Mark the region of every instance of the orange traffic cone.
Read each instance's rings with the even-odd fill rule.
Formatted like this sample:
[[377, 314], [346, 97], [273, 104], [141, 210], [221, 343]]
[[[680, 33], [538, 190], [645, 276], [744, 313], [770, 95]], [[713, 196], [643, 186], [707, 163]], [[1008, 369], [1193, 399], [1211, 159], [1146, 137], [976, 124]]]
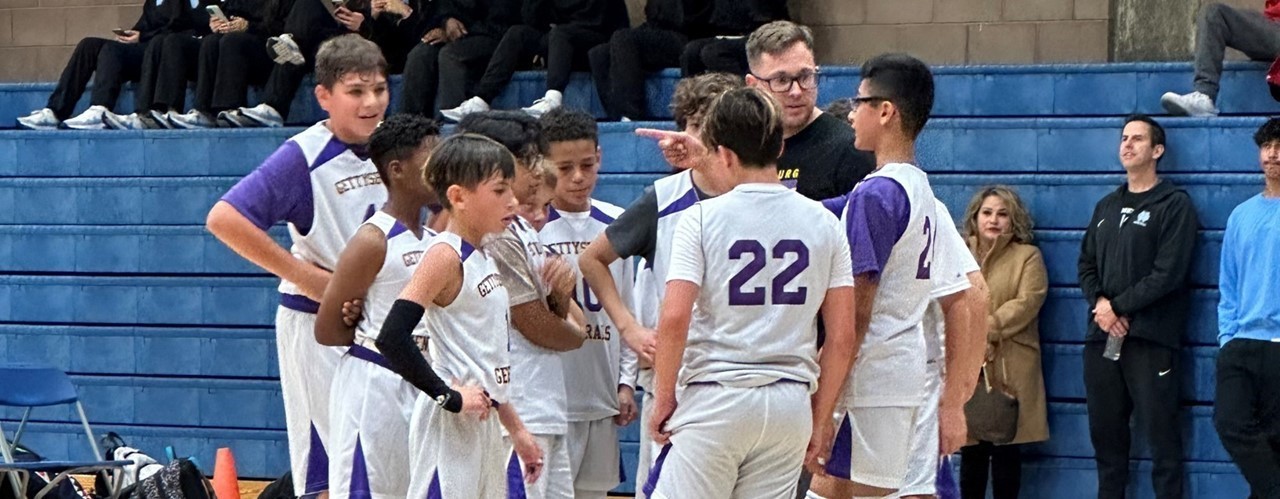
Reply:
[[212, 480], [215, 493], [217, 499], [240, 499], [238, 480], [236, 469], [235, 460], [230, 448], [223, 447], [218, 449], [216, 456], [214, 475]]

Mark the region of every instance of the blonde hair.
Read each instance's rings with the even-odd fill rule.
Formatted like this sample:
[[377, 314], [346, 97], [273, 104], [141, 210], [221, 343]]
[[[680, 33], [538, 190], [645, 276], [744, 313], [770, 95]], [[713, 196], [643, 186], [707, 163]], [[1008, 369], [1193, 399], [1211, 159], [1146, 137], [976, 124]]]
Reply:
[[1002, 185], [986, 186], [978, 191], [971, 200], [965, 212], [964, 225], [966, 237], [978, 237], [980, 229], [977, 224], [977, 217], [983, 203], [988, 197], [994, 196], [1001, 199], [1010, 219], [1010, 231], [1013, 237], [1013, 241], [1025, 244], [1032, 244], [1034, 236], [1033, 231], [1034, 223], [1022, 200], [1012, 188]]
[[556, 168], [551, 162], [544, 160], [539, 160], [534, 170], [541, 177], [542, 183], [545, 186], [553, 189], [556, 187], [558, 180], [558, 173]]

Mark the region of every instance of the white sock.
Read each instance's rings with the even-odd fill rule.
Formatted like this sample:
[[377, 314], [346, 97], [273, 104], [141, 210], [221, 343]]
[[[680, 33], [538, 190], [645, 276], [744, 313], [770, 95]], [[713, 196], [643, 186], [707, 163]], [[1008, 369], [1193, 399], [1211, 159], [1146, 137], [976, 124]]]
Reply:
[[544, 96], [544, 100], [554, 103], [558, 105], [562, 102], [562, 92], [557, 90], [548, 90]]

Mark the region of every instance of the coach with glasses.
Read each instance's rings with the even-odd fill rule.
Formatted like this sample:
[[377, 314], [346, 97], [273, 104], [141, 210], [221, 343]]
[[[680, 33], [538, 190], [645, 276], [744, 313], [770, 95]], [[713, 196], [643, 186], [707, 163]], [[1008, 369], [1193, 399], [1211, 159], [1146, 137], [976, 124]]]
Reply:
[[854, 137], [851, 125], [824, 112], [816, 106], [819, 69], [815, 63], [812, 34], [809, 28], [787, 21], [775, 21], [762, 26], [750, 35], [746, 47], [750, 71], [746, 78], [747, 84], [764, 90], [775, 99], [783, 110], [784, 148], [778, 163], [778, 175], [784, 184], [811, 199], [821, 200], [847, 194], [857, 182], [874, 169], [874, 157], [869, 153], [857, 151], [854, 147]]

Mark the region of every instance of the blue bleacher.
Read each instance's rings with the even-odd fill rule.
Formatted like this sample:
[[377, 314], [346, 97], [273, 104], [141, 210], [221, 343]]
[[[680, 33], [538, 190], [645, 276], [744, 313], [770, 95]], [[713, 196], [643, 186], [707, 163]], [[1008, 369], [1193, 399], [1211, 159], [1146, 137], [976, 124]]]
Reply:
[[[73, 374], [96, 428], [119, 432], [132, 444], [156, 455], [169, 444], [211, 467], [216, 447], [234, 447], [241, 477], [272, 477], [288, 469], [273, 327], [277, 282], [224, 247], [202, 228], [205, 215], [218, 196], [301, 127], [266, 130], [0, 132], [0, 361], [44, 359]], [[1016, 186], [1032, 211], [1052, 286], [1039, 320], [1053, 440], [1028, 447], [1023, 484], [1025, 497], [1072, 498], [1089, 495], [1097, 483], [1083, 402], [1082, 358], [1087, 309], [1075, 282], [1079, 242], [1095, 201], [1124, 181], [1117, 157], [1121, 117], [1135, 110], [1159, 115], [1158, 96], [1166, 90], [1189, 91], [1192, 69], [1186, 63], [937, 67], [938, 97], [933, 118], [920, 141], [918, 155], [939, 196], [959, 218], [975, 190], [992, 182]], [[1216, 346], [1217, 261], [1226, 217], [1235, 205], [1261, 190], [1253, 134], [1265, 114], [1280, 111], [1262, 81], [1265, 64], [1228, 62], [1219, 107], [1236, 117], [1208, 119], [1161, 118], [1171, 141], [1160, 171], [1191, 194], [1201, 219], [1200, 243], [1192, 273], [1191, 314], [1182, 357], [1184, 432], [1191, 497], [1244, 497], [1247, 487], [1216, 438], [1211, 422]], [[624, 206], [668, 169], [653, 142], [633, 136], [636, 127], [673, 127], [670, 122], [600, 124], [604, 166], [596, 197]], [[69, 413], [43, 413], [23, 441], [56, 459], [82, 446]], [[0, 84], [0, 128], [12, 126], [14, 118], [44, 104], [50, 84]], [[824, 67], [819, 102], [852, 95], [858, 79], [856, 68]], [[513, 107], [541, 95], [543, 82], [539, 73], [520, 73], [495, 107]], [[650, 113], [664, 118], [677, 74], [669, 70], [649, 79]], [[1131, 493], [1151, 498], [1149, 451], [1135, 442]], [[565, 102], [602, 114], [584, 75], [575, 75]], [[634, 471], [638, 424], [621, 431], [626, 472]], [[294, 126], [322, 115], [304, 90], [295, 104]], [[133, 99], [127, 90], [120, 102], [126, 111]], [[285, 229], [271, 231], [276, 240], [288, 240]], [[393, 100], [398, 100], [399, 77], [393, 79]], [[633, 476], [618, 491], [633, 491]], [[0, 421], [20, 416], [0, 410]]]

